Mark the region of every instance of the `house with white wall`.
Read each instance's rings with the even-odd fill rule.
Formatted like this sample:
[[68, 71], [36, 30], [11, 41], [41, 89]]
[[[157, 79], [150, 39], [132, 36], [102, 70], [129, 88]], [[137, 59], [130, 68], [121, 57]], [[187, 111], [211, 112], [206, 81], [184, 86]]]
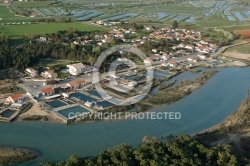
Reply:
[[174, 68], [177, 67], [177, 63], [172, 61], [169, 61], [168, 64], [169, 66]]
[[56, 73], [52, 70], [47, 70], [49, 71], [42, 72], [41, 75], [42, 77], [50, 79], [54, 79], [58, 77], [58, 74]]
[[74, 64], [67, 65], [68, 69], [69, 67], [69, 73], [72, 75], [76, 76], [82, 74], [86, 71], [86, 66], [81, 63], [78, 63]]
[[78, 81], [73, 81], [66, 84], [66, 87], [70, 87], [72, 89], [77, 89], [82, 87], [86, 85], [86, 81], [84, 80], [76, 80]]
[[186, 61], [193, 62], [197, 62], [197, 58], [195, 57], [190, 57], [186, 59], [188, 60]]
[[44, 96], [48, 96], [51, 95], [55, 93], [53, 88], [49, 87], [47, 88], [43, 88], [41, 91]]
[[28, 74], [33, 77], [37, 76], [38, 75], [38, 71], [36, 69], [32, 68], [26, 68], [26, 70], [25, 70], [27, 74]]
[[6, 100], [6, 102], [11, 104], [14, 103], [22, 103], [24, 98], [23, 94], [14, 94], [16, 95], [9, 96]]

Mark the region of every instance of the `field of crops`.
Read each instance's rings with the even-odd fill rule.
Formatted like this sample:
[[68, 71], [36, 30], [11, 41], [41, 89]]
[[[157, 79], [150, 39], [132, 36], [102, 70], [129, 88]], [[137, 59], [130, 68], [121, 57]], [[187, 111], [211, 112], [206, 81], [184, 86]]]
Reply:
[[[182, 24], [192, 27], [226, 27], [230, 26], [243, 25], [248, 22], [250, 22], [250, 5], [236, 1], [223, 0], [219, 1], [215, 0], [206, 1], [200, 0], [190, 0], [179, 3], [173, 1], [170, 3], [166, 3], [169, 1], [157, 1], [153, 0], [141, 1], [135, 1], [129, 0], [125, 1], [119, 0], [109, 0], [105, 1], [97, 0], [84, 0], [84, 2], [80, 0], [66, 0], [56, 1], [49, 0], [45, 1], [36, 1], [20, 2], [14, 1], [13, 4], [5, 5], [0, 6], [0, 25], [5, 27], [1, 27], [1, 30], [8, 34], [12, 33], [16, 34], [20, 34], [25, 32], [14, 32], [11, 25], [18, 25], [18, 30], [22, 23], [27, 25], [32, 24], [34, 20], [43, 20], [52, 18], [57, 21], [63, 18], [80, 22], [101, 20], [104, 21], [125, 21], [142, 22], [149, 25], [155, 24], [162, 25], [170, 24], [175, 20]], [[46, 28], [40, 32], [53, 32], [61, 27], [54, 26], [57, 28]], [[76, 22], [68, 24], [72, 26]], [[20, 27], [19, 31], [22, 31], [22, 27]]]
[[33, 17], [55, 17], [60, 16], [71, 17], [75, 17], [77, 21], [81, 21], [96, 20], [100, 19], [104, 21], [116, 21], [125, 20], [138, 17], [141, 18], [145, 18], [151, 20], [161, 21], [165, 23], [169, 21], [176, 20], [179, 22], [185, 22], [190, 23], [194, 22], [198, 20], [209, 19], [214, 15], [221, 14], [223, 18], [230, 22], [235, 21], [239, 21], [241, 22], [248, 21], [250, 14], [247, 10], [242, 11], [234, 10], [234, 8], [241, 8], [246, 7], [246, 4], [238, 2], [226, 1], [206, 1], [198, 0], [194, 1], [192, 0], [174, 4], [167, 4], [163, 2], [151, 1], [142, 2], [134, 1], [133, 2], [127, 1], [123, 1], [111, 0], [103, 2], [99, 0], [89, 1], [87, 0], [82, 3], [78, 0], [64, 1], [63, 0], [59, 3], [52, 3], [52, 1], [38, 2], [15, 2], [15, 6], [20, 10], [26, 13], [28, 13]]
[[0, 26], [0, 33], [3, 33], [7, 35], [15, 36], [20, 35], [37, 34], [54, 33], [60, 30], [67, 30], [72, 28], [77, 29], [83, 31], [97, 31], [95, 30], [101, 31], [105, 31], [106, 29], [101, 27], [87, 24], [75, 22], [76, 23], [53, 23], [45, 24], [47, 23], [42, 24], [38, 24], [22, 25], [8, 25]]
[[32, 20], [31, 18], [22, 17], [16, 16], [14, 14], [12, 10], [11, 12], [11, 9], [4, 6], [0, 6], [0, 24], [15, 23], [23, 24], [23, 22], [27, 22], [26, 23]]

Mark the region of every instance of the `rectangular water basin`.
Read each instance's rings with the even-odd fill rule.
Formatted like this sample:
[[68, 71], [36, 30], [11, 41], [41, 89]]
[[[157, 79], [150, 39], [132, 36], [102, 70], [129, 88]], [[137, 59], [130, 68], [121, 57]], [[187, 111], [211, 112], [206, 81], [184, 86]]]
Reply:
[[104, 108], [112, 106], [113, 104], [107, 101], [101, 101], [103, 102], [98, 102], [97, 105], [102, 106]]
[[95, 90], [89, 90], [88, 93], [90, 94], [101, 98], [101, 95]]
[[59, 100], [55, 100], [53, 101], [47, 102], [48, 105], [54, 108], [62, 107], [63, 106], [67, 105], [67, 104]]
[[1, 115], [2, 117], [9, 118], [17, 111], [13, 110], [7, 109], [9, 110], [4, 111]]
[[97, 100], [93, 98], [84, 94], [78, 92], [78, 93], [71, 94], [71, 97], [74, 97], [81, 100], [85, 102], [89, 101], [90, 102], [95, 101]]
[[67, 118], [73, 117], [74, 116], [78, 114], [89, 113], [89, 110], [86, 109], [80, 106], [76, 106], [76, 107], [71, 108], [59, 111], [58, 113], [59, 113]]

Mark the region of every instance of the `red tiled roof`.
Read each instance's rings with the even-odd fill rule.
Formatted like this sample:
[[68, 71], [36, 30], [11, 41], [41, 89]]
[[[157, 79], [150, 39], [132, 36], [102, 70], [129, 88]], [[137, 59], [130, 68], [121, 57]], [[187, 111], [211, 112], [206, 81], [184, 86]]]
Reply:
[[83, 84], [87, 82], [84, 80], [79, 80], [77, 81], [73, 81], [69, 83], [67, 83], [71, 86], [73, 86]]
[[168, 64], [177, 64], [175, 62], [171, 61], [169, 61]]
[[168, 58], [171, 56], [167, 54], [165, 54], [161, 56]]
[[54, 92], [54, 89], [50, 87], [49, 88], [45, 88], [41, 90], [43, 93], [49, 93]]
[[206, 46], [199, 46], [196, 48], [203, 50], [207, 48]]
[[12, 96], [9, 96], [15, 101], [24, 96], [21, 94], [16, 94]]

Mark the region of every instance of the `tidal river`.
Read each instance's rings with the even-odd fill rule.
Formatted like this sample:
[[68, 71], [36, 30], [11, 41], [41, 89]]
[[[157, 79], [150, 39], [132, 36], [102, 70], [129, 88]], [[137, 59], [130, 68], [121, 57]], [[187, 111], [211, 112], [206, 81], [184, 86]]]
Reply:
[[73, 154], [83, 156], [87, 156], [96, 154], [101, 150], [123, 143], [127, 143], [136, 146], [140, 143], [144, 135], [159, 137], [171, 134], [176, 134], [180, 133], [189, 134], [193, 134], [204, 130], [224, 121], [227, 117], [237, 109], [246, 96], [250, 83], [250, 67], [244, 68], [223, 68], [202, 87], [194, 92], [190, 95], [175, 103], [168, 106], [155, 107], [154, 111], [169, 112], [179, 112], [183, 115], [180, 120], [167, 120], [163, 119], [159, 120], [129, 120], [107, 121], [88, 123], [68, 125], [40, 122], [14, 122], [9, 124], [5, 123], [0, 123], [0, 145], [6, 145], [26, 147], [38, 151], [41, 155], [41, 157], [33, 161], [23, 164], [24, 165], [32, 165], [47, 161], [56, 161], [65, 159]]

